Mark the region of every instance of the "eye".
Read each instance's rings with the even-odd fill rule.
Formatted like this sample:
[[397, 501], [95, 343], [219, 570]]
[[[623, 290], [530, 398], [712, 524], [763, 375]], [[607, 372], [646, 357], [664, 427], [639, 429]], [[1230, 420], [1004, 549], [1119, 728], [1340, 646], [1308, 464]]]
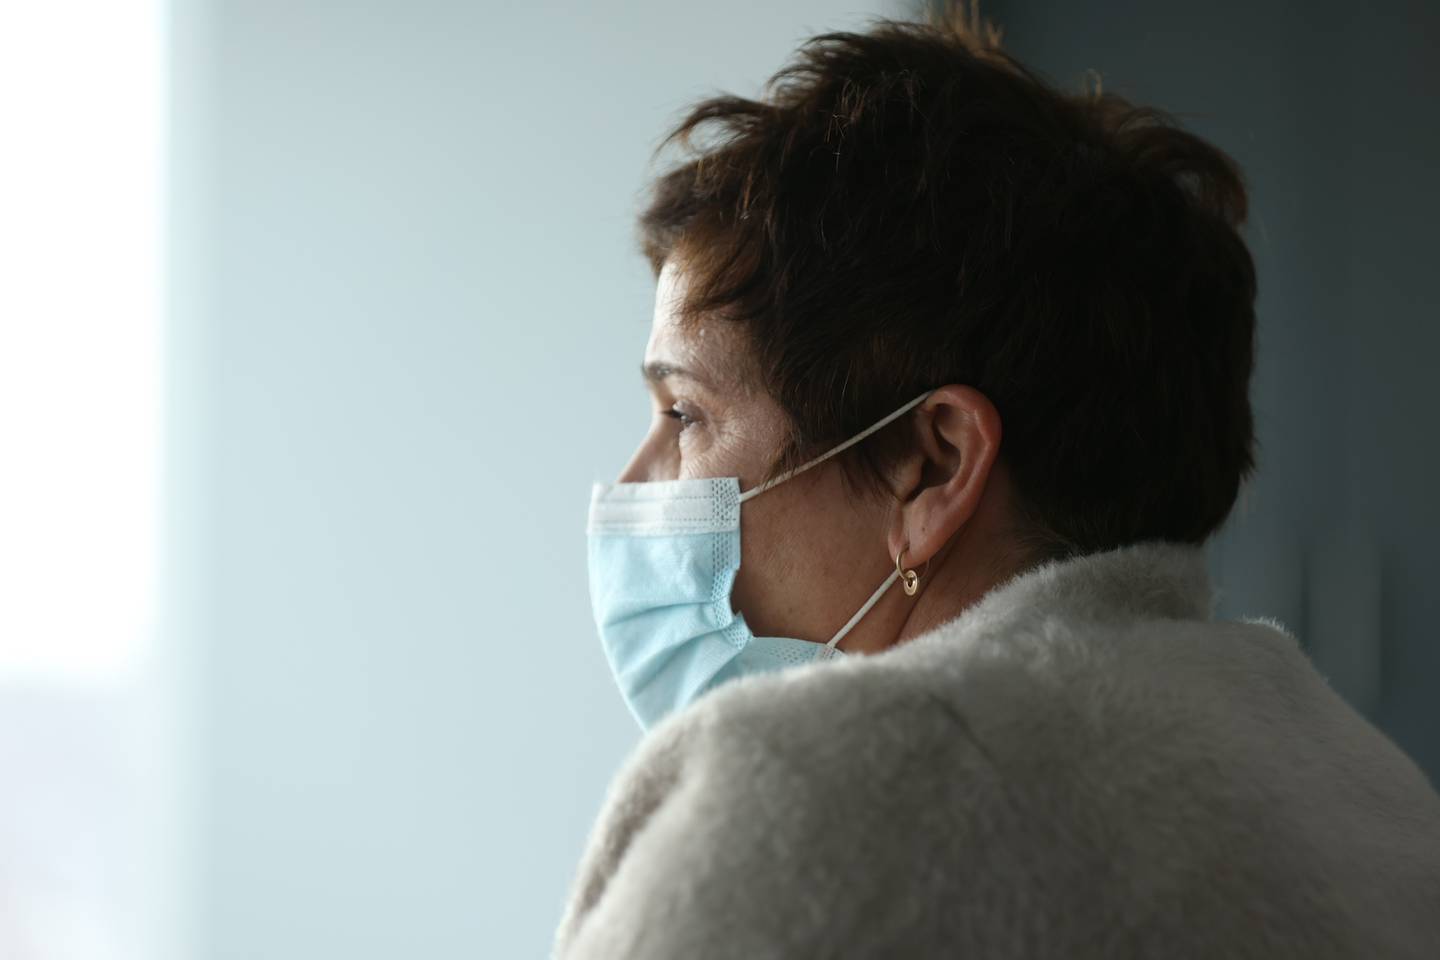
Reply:
[[699, 421], [697, 419], [674, 407], [659, 412], [666, 416], [676, 420], [680, 423], [682, 432]]

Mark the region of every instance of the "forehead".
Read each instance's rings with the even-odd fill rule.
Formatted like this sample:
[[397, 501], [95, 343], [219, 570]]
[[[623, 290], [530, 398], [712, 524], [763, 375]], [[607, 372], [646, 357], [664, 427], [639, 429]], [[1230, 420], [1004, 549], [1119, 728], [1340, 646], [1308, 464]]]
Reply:
[[751, 357], [748, 343], [739, 325], [721, 319], [703, 318], [693, 323], [681, 325], [679, 313], [680, 300], [686, 289], [686, 274], [673, 258], [666, 261], [657, 279], [654, 309], [645, 363], [664, 363], [691, 368], [702, 374], [714, 385], [732, 388], [746, 388], [750, 383]]

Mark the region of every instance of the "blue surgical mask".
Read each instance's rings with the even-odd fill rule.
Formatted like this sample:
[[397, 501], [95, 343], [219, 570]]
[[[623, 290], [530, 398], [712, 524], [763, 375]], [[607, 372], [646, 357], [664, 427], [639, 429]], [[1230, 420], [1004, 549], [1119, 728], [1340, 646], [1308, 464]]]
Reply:
[[797, 468], [742, 493], [737, 476], [593, 485], [587, 527], [589, 578], [592, 609], [606, 656], [626, 704], [644, 730], [727, 680], [844, 655], [835, 645], [857, 624], [899, 576], [894, 570], [829, 642], [753, 635], [742, 614], [732, 610], [731, 593], [740, 563], [740, 512], [743, 502], [832, 457], [911, 410], [934, 391], [927, 391], [851, 438]]

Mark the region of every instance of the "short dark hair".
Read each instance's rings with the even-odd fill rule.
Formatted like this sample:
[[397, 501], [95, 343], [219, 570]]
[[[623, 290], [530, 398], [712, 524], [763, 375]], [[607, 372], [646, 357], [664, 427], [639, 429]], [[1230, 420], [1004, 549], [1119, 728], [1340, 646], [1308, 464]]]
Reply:
[[[999, 34], [970, 11], [934, 14], [927, 22], [873, 21], [866, 32], [830, 32], [809, 39], [754, 99], [721, 94], [695, 104], [658, 147], [685, 147], [683, 160], [655, 180], [640, 219], [640, 243], [656, 274], [671, 255], [684, 262], [688, 291], [679, 307], [682, 324], [713, 315], [741, 324], [753, 349], [756, 374], [790, 419], [791, 437], [768, 476], [775, 476], [851, 435], [927, 388], [967, 383], [988, 396], [1003, 420], [1000, 453], [1015, 483], [1025, 543], [1036, 557], [1075, 555], [1155, 538], [1202, 543], [1223, 524], [1255, 462], [1249, 389], [1255, 341], [1253, 260], [1239, 233], [1248, 202], [1241, 171], [1226, 153], [1180, 127], [1169, 114], [1096, 89], [1063, 93], [999, 48]], [[890, 427], [839, 457], [848, 486], [876, 490], [907, 437]]]

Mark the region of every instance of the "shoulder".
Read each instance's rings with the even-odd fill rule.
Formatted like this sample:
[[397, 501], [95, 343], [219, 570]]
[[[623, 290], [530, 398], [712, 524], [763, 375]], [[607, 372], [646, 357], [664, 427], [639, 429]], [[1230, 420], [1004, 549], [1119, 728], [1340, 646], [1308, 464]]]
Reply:
[[[611, 791], [646, 795], [690, 786], [717, 804], [762, 802], [778, 809], [817, 801], [826, 814], [866, 815], [862, 805], [876, 798], [864, 785], [906, 774], [901, 790], [919, 783], [907, 770], [923, 766], [929, 775], [983, 781], [993, 773], [962, 709], [931, 673], [912, 662], [856, 657], [845, 660], [736, 679], [712, 691], [650, 730], [617, 774]], [[890, 815], [905, 800], [888, 785]]]
[[1060, 788], [1078, 800], [1093, 785], [1102, 801], [1129, 770], [1192, 761], [1204, 768], [1252, 740], [1287, 734], [1276, 704], [1290, 705], [1324, 687], [1291, 634], [1268, 622], [1148, 618], [1112, 619], [1039, 615], [1011, 618], [992, 629], [975, 623], [946, 626], [893, 653], [897, 666], [921, 679], [930, 699], [945, 703], [963, 718], [974, 744], [994, 760], [1014, 789], [1031, 786], [1048, 793]]
[[[651, 729], [616, 773], [590, 837], [556, 939], [556, 955], [566, 958], [613, 956], [756, 956], [780, 943], [803, 944], [802, 953], [827, 943], [839, 952], [851, 934], [832, 912], [837, 905], [880, 904], [892, 895], [899, 878], [886, 874], [957, 842], [956, 811], [981, 807], [993, 792], [988, 763], [945, 703], [932, 698], [909, 670], [842, 661], [732, 680]], [[872, 914], [863, 922], [884, 926], [885, 920]], [[962, 863], [961, 858], [943, 857], [930, 863]]]
[[[1041, 617], [988, 632], [955, 622], [880, 655], [857, 657], [775, 673], [743, 677], [716, 688], [649, 731], [616, 774], [610, 794], [631, 797], [627, 810], [643, 809], [657, 793], [693, 783], [715, 798], [732, 791], [782, 802], [843, 791], [864, 798], [864, 782], [906, 775], [905, 783], [932, 795], [938, 786], [916, 781], [908, 768], [919, 765], [931, 776], [963, 782], [974, 804], [987, 800], [985, 785], [1004, 775], [1013, 790], [1027, 765], [1053, 780], [1089, 764], [1088, 781], [1109, 761], [1124, 766], [1149, 749], [1166, 749], [1187, 723], [1201, 731], [1214, 711], [1241, 713], [1233, 699], [1314, 681], [1292, 636], [1267, 623], [1146, 620], [1117, 624]], [[1118, 731], [1154, 731], [1154, 738], [1116, 735]]]
[[777, 673], [743, 678], [711, 692], [677, 717], [672, 737], [685, 739], [698, 761], [725, 769], [761, 764], [782, 767], [805, 774], [774, 785], [774, 790], [811, 789], [826, 791], [856, 778], [872, 778], [923, 757], [935, 761], [945, 759], [951, 770], [984, 776], [983, 754], [973, 737], [966, 714], [944, 685], [935, 682], [935, 657], [903, 658], [875, 656], [850, 658]]

